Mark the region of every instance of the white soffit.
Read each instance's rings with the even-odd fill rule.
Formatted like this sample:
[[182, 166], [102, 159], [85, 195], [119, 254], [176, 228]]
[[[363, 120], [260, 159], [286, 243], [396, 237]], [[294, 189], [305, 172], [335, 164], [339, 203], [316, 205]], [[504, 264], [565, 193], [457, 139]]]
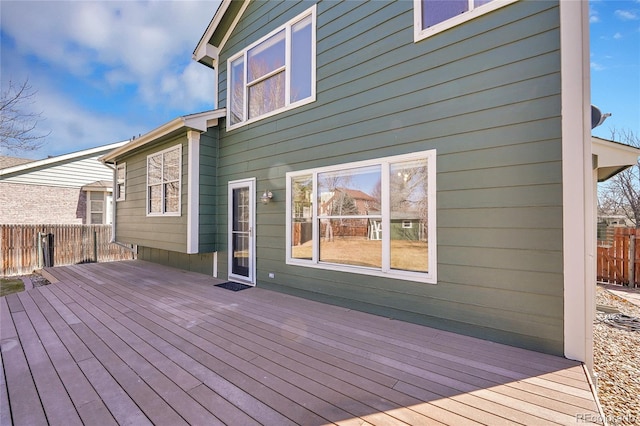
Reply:
[[612, 177], [616, 174], [636, 164], [640, 155], [640, 149], [631, 146], [608, 140], [595, 137], [592, 137], [592, 154], [597, 156], [598, 181], [602, 182]]

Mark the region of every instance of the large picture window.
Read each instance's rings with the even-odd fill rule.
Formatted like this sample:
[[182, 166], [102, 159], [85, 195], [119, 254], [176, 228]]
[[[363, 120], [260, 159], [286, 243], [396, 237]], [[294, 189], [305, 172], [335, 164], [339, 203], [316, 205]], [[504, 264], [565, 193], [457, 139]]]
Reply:
[[181, 162], [182, 154], [181, 145], [147, 156], [147, 214], [151, 216], [154, 215], [180, 215], [181, 183]]
[[445, 30], [514, 2], [518, 0], [414, 0], [414, 40], [418, 41], [437, 33]]
[[229, 59], [227, 66], [228, 73], [227, 104], [228, 115], [227, 120], [230, 129], [315, 100], [315, 6], [310, 9], [241, 52]]
[[287, 173], [287, 263], [297, 265], [426, 282], [436, 282], [435, 209], [435, 150], [319, 169]]

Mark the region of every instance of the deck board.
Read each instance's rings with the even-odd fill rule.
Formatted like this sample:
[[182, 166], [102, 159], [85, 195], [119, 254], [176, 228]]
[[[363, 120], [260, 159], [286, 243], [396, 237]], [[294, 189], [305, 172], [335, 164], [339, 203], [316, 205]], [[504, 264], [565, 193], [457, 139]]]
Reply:
[[214, 286], [221, 280], [141, 261], [107, 262], [46, 269], [54, 284], [0, 299], [0, 339], [2, 346], [0, 389], [0, 424], [53, 424], [64, 418], [66, 424], [99, 424], [318, 425], [322, 424], [375, 425], [575, 424], [578, 415], [592, 414], [596, 419], [599, 412], [582, 365], [573, 361], [329, 305], [255, 288], [235, 293]]

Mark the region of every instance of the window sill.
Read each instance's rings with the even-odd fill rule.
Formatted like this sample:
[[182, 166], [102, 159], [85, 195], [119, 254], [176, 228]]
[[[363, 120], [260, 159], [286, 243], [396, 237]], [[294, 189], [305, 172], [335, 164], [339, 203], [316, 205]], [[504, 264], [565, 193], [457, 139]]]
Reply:
[[340, 272], [351, 273], [362, 275], [374, 276], [383, 278], [410, 281], [431, 284], [437, 284], [437, 278], [435, 273], [423, 273], [395, 270], [391, 270], [387, 272], [377, 269], [339, 264], [327, 263], [314, 263], [309, 261], [292, 259], [287, 259], [286, 264], [289, 265]]
[[519, 0], [495, 0], [468, 12], [463, 13], [455, 17], [451, 18], [425, 29], [422, 29], [421, 16], [420, 18], [421, 13], [415, 5], [414, 8], [414, 12], [415, 16], [414, 21], [414, 42], [418, 42], [439, 33], [459, 25], [483, 15], [501, 8], [510, 4], [514, 3]]
[[176, 213], [159, 213], [151, 214], [147, 213], [146, 216], [147, 217], [180, 217], [181, 215], [180, 211]]
[[[305, 105], [316, 101], [315, 96], [312, 97], [298, 101], [297, 102], [276, 110], [270, 112], [254, 118], [232, 125], [228, 124], [226, 127], [226, 131], [231, 131], [259, 121], [268, 118]], [[227, 118], [227, 123], [231, 122], [229, 115]]]

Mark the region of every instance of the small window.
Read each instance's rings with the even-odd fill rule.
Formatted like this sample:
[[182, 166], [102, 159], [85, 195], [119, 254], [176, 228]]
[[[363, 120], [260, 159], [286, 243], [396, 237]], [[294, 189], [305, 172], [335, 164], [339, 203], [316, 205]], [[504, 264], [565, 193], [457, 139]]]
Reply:
[[147, 156], [147, 215], [151, 216], [158, 215], [172, 215], [176, 216], [180, 215], [181, 185], [181, 145]]
[[88, 224], [104, 224], [105, 206], [105, 194], [102, 192], [94, 191], [90, 191], [87, 195], [87, 202]]
[[126, 169], [126, 163], [117, 164], [116, 171], [116, 184], [115, 191], [116, 201], [121, 201], [125, 200], [125, 191]]
[[287, 173], [287, 264], [425, 282], [436, 283], [436, 261], [435, 150], [421, 152], [315, 169]]
[[414, 41], [418, 41], [437, 33], [453, 27], [484, 14], [492, 11], [517, 1], [518, 0], [414, 0]]
[[315, 100], [315, 6], [229, 59], [227, 66], [228, 79], [227, 98], [228, 121], [230, 129], [307, 103]]

